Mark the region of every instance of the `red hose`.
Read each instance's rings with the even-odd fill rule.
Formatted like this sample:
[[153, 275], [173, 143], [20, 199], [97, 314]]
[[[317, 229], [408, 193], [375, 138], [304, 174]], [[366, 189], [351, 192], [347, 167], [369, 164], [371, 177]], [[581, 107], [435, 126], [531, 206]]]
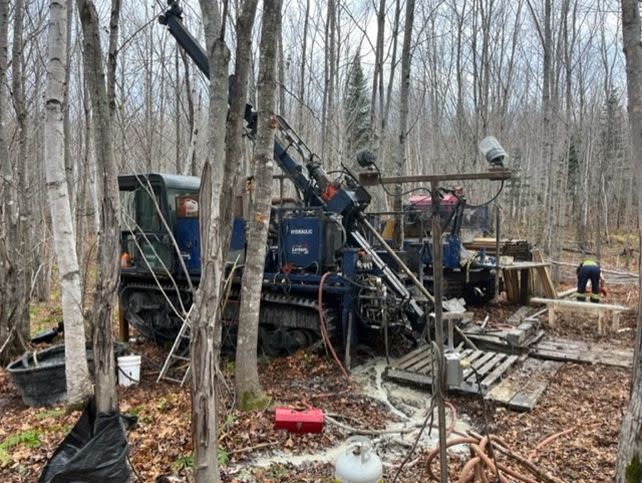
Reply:
[[323, 285], [327, 276], [331, 274], [331, 272], [326, 272], [321, 278], [318, 291], [317, 307], [319, 316], [320, 326], [320, 330], [325, 346], [329, 349], [347, 381], [350, 382], [351, 380], [350, 376], [338, 357], [328, 335], [323, 312]]

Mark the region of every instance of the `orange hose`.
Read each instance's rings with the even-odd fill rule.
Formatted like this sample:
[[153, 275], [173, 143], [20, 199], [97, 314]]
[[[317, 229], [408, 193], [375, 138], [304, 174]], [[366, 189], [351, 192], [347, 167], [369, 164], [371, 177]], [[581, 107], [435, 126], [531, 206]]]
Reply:
[[469, 481], [471, 476], [474, 476], [474, 471], [481, 460], [478, 456], [477, 456], [470, 459], [465, 465], [462, 470], [457, 483], [465, 483]]
[[[497, 470], [510, 476], [515, 480], [524, 483], [538, 483], [538, 481], [500, 463], [495, 464], [486, 452], [486, 449], [490, 439], [495, 444], [504, 448], [510, 452], [505, 442], [494, 436], [486, 437], [477, 436], [473, 437], [460, 437], [447, 442], [447, 447], [468, 443], [472, 452], [470, 460], [465, 464], [459, 476], [458, 483], [468, 483], [477, 476], [483, 483], [488, 481], [484, 469], [486, 468], [498, 476], [501, 483], [510, 483], [509, 479]], [[435, 448], [428, 456], [427, 461], [427, 468], [429, 476], [433, 481], [439, 481], [439, 479], [433, 472], [431, 466], [432, 462], [439, 453], [439, 449]]]
[[320, 325], [320, 331], [325, 344], [332, 354], [334, 359], [345, 377], [349, 383], [351, 380], [350, 376], [338, 357], [330, 340], [328, 335], [322, 308], [323, 298], [323, 285], [327, 276], [331, 274], [331, 272], [326, 272], [321, 278], [318, 291], [318, 301], [317, 299]]
[[569, 434], [579, 427], [576, 424], [576, 426], [560, 432], [551, 435], [541, 440], [536, 446], [535, 450], [538, 451], [551, 442], [560, 437]]
[[[478, 442], [478, 440], [472, 437], [460, 437], [447, 442], [447, 447], [455, 446], [461, 444], [473, 444]], [[427, 460], [427, 468], [430, 478], [435, 481], [440, 481], [440, 479], [433, 474], [431, 466], [432, 461], [439, 453], [439, 448], [436, 448], [428, 455]]]
[[457, 412], [455, 407], [452, 403], [448, 401], [444, 401], [445, 405], [451, 410], [451, 421], [449, 425], [446, 430], [446, 438], [448, 438], [453, 431], [456, 425], [457, 417]]

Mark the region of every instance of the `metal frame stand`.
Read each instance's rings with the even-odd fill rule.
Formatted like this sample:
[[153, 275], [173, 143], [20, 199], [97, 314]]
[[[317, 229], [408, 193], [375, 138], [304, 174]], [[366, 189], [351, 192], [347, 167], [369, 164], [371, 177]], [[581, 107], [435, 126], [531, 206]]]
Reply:
[[[409, 176], [394, 177], [374, 179], [368, 176], [360, 176], [360, 180], [363, 185], [416, 183], [421, 182], [429, 182], [432, 201], [432, 207], [433, 281], [434, 300], [429, 293], [427, 299], [432, 299], [434, 306], [435, 334], [434, 356], [436, 360], [437, 379], [433, 381], [433, 396], [436, 400], [438, 419], [440, 467], [440, 483], [448, 483], [448, 469], [446, 431], [445, 396], [446, 388], [444, 348], [443, 310], [443, 251], [441, 218], [439, 210], [440, 206], [439, 183], [443, 181], [472, 180], [480, 180], [484, 179], [498, 181], [509, 179], [511, 175], [510, 170], [502, 168], [501, 169], [480, 173], [473, 173]], [[416, 285], [420, 282], [411, 274], [411, 279]], [[417, 288], [423, 293], [428, 293], [422, 285]], [[400, 265], [405, 269], [405, 265]], [[375, 236], [379, 235], [375, 232]]]

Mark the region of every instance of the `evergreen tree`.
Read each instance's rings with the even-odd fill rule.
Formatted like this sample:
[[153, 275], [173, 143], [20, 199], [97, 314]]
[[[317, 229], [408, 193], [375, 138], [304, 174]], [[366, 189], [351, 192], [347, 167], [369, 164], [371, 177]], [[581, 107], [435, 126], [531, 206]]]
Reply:
[[344, 110], [346, 141], [346, 151], [347, 159], [354, 160], [357, 153], [362, 150], [368, 148], [371, 140], [372, 128], [370, 121], [370, 111], [369, 96], [367, 84], [361, 65], [359, 54], [356, 54], [350, 66], [344, 100]]
[[625, 131], [625, 114], [620, 104], [618, 93], [616, 89], [612, 89], [609, 94], [602, 112], [601, 121], [601, 155], [611, 164], [622, 159], [624, 155], [624, 143], [623, 134]]

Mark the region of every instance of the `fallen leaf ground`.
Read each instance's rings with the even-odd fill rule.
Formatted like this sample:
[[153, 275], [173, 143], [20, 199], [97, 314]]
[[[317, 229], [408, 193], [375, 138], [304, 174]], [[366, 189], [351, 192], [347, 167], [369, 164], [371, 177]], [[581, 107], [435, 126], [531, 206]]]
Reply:
[[[529, 458], [542, 469], [567, 482], [612, 482], [620, 420], [628, 399], [629, 371], [610, 367], [573, 364], [564, 364], [537, 405], [531, 413], [516, 413], [494, 405], [486, 408], [489, 431], [500, 436], [518, 453]], [[251, 462], [258, 456], [267, 456], [278, 451], [290, 455], [320, 451], [344, 440], [348, 435], [334, 426], [327, 426], [322, 434], [298, 436], [272, 430], [272, 409], [242, 413], [233, 409], [232, 380], [233, 362], [223, 362], [222, 367], [225, 382], [220, 388], [222, 410], [219, 416], [219, 460], [224, 481], [297, 482], [329, 482], [333, 480], [333, 470], [330, 464], [315, 463], [297, 466], [287, 463], [257, 469]], [[163, 475], [173, 475], [188, 482], [191, 460], [189, 390], [170, 383], [155, 384], [155, 378], [163, 354], [154, 346], [142, 345], [135, 348], [144, 354], [143, 379], [139, 386], [118, 389], [121, 411], [138, 416], [138, 425], [128, 433], [131, 463], [141, 481], [151, 482]], [[272, 407], [281, 404], [301, 409], [312, 405], [342, 416], [349, 425], [362, 428], [381, 428], [393, 418], [378, 402], [360, 393], [357, 387], [348, 385], [330, 359], [322, 353], [301, 352], [290, 357], [261, 362], [260, 375]], [[66, 413], [62, 406], [43, 409], [28, 408], [22, 403], [5, 370], [0, 370], [0, 482], [36, 482], [44, 464], [79, 416], [77, 411]], [[605, 342], [631, 347], [635, 330], [626, 330], [611, 336], [598, 338], [595, 323], [590, 317], [561, 317], [554, 334]], [[483, 406], [478, 399], [453, 395], [451, 399], [462, 418], [468, 419], [478, 432], [484, 432]], [[421, 449], [416, 463], [402, 472], [397, 481], [408, 482], [429, 481], [426, 462], [429, 451]], [[636, 305], [638, 293], [630, 287], [612, 287], [612, 301]], [[488, 308], [492, 317], [503, 318], [517, 308], [500, 305]], [[453, 482], [464, 463], [458, 456], [450, 454], [450, 469]], [[635, 325], [635, 314], [631, 313], [621, 319], [621, 328], [632, 329]], [[571, 430], [536, 451], [536, 446], [547, 437], [566, 430]], [[397, 469], [385, 468], [385, 481], [391, 481]]]

